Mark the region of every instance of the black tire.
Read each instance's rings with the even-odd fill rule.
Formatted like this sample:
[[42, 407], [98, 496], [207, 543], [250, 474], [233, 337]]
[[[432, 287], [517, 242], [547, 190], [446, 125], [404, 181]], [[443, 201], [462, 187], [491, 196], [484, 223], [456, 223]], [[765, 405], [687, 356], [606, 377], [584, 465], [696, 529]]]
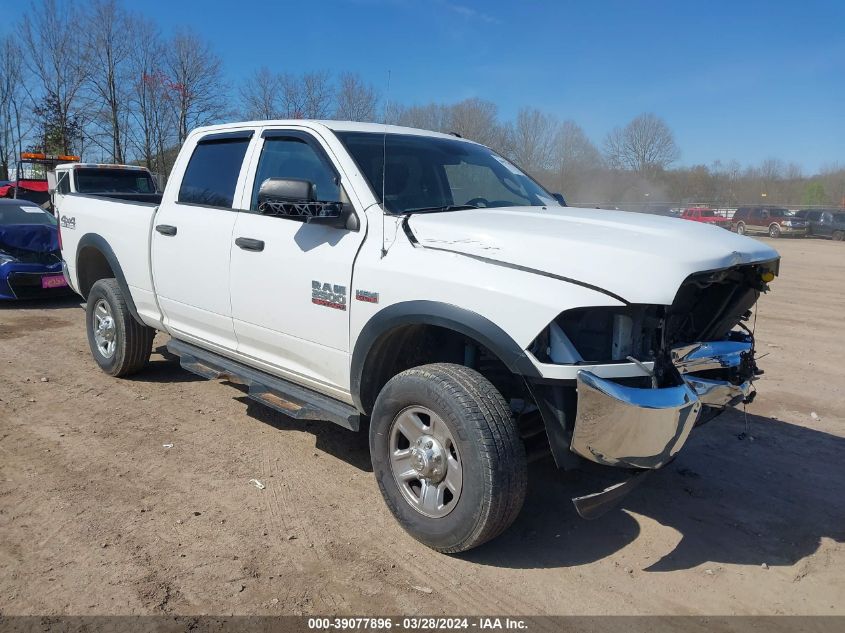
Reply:
[[[497, 536], [510, 526], [521, 510], [527, 489], [527, 470], [525, 449], [507, 403], [493, 385], [477, 371], [458, 365], [438, 363], [413, 368], [397, 375], [386, 384], [376, 400], [370, 426], [370, 446], [374, 473], [386, 504], [402, 527], [417, 540], [440, 552], [453, 553], [469, 550]], [[395, 419], [411, 407], [424, 407], [440, 417], [451, 433], [461, 462], [462, 488], [452, 510], [445, 516], [434, 518], [422, 514], [405, 498], [393, 473], [391, 462], [390, 434]]]
[[743, 222], [739, 222], [736, 227], [736, 232], [740, 235], [745, 235], [746, 233], [746, 227], [744, 223]]
[[781, 230], [778, 224], [775, 224], [770, 225], [768, 233], [771, 238], [776, 239], [781, 237]]
[[[119, 285], [114, 278], [97, 280], [89, 292], [86, 308], [86, 326], [89, 345], [94, 359], [103, 371], [112, 376], [120, 377], [136, 373], [144, 367], [150, 357], [155, 330], [140, 323], [132, 316]], [[95, 335], [95, 311], [101, 302], [106, 303], [113, 322], [113, 351], [109, 354], [104, 352], [98, 345]]]
[[845, 232], [841, 231], [834, 231], [832, 235], [832, 240], [837, 241], [843, 241], [845, 238]]

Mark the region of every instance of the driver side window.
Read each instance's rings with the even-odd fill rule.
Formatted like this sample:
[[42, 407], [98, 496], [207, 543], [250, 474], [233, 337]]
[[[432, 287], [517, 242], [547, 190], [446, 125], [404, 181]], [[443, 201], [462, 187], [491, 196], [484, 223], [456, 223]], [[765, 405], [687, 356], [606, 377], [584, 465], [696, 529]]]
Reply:
[[281, 136], [265, 138], [253, 188], [250, 209], [254, 211], [258, 209], [258, 193], [262, 183], [269, 178], [281, 178], [307, 180], [315, 184], [315, 193], [318, 201], [335, 202], [341, 199], [340, 186], [336, 175], [323, 156], [305, 140], [296, 136]]

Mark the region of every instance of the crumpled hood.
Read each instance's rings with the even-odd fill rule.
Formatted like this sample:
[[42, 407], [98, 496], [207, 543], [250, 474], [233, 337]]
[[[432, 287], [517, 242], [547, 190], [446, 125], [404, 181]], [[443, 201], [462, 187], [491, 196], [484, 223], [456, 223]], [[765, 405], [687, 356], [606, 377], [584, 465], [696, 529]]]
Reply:
[[19, 250], [42, 253], [54, 252], [59, 249], [57, 228], [53, 226], [28, 224], [15, 224], [11, 225], [0, 225], [0, 250]]
[[412, 215], [407, 223], [421, 246], [490, 260], [568, 279], [604, 290], [633, 303], [671, 304], [681, 283], [692, 273], [725, 268], [738, 264], [773, 260], [779, 257], [777, 251], [756, 240], [729, 232], [719, 227], [673, 218], [628, 212], [572, 208], [510, 207]]

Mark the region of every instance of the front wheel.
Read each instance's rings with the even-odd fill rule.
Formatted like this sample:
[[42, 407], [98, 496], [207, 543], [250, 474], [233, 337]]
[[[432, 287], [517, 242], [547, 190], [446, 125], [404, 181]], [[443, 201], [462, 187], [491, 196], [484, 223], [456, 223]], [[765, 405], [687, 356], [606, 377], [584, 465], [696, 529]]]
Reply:
[[769, 236], [772, 238], [779, 238], [781, 235], [781, 231], [780, 227], [776, 224], [772, 224], [769, 228]]
[[514, 521], [522, 506], [527, 488], [527, 471], [525, 450], [507, 404], [492, 384], [477, 371], [458, 365], [438, 363], [409, 369], [392, 378], [382, 390], [375, 403], [370, 428], [370, 446], [374, 473], [386, 504], [404, 529], [427, 546], [444, 553], [456, 553], [473, 548], [499, 535]]
[[155, 331], [139, 322], [132, 316], [119, 285], [114, 278], [97, 280], [89, 292], [86, 309], [86, 320], [89, 345], [94, 359], [102, 370], [111, 376], [125, 376], [136, 372], [143, 368], [150, 356]]
[[834, 231], [832, 235], [832, 239], [835, 241], [843, 241], [845, 238], [845, 232], [841, 231]]

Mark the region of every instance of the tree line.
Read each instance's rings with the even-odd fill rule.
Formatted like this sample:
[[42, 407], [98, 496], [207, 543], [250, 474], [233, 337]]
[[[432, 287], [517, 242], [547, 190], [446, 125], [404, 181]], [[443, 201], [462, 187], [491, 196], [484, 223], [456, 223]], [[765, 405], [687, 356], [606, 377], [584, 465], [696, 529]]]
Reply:
[[238, 119], [318, 118], [390, 123], [453, 133], [488, 145], [523, 168], [551, 190], [563, 192], [571, 203], [601, 206], [622, 204], [637, 207], [699, 203], [725, 207], [762, 202], [796, 205], [845, 204], [845, 168], [834, 164], [813, 175], [805, 175], [799, 166], [772, 158], [756, 166], [743, 166], [736, 162], [676, 167], [681, 152], [667, 123], [654, 113], [645, 113], [610, 131], [597, 145], [577, 123], [531, 107], [522, 107], [512, 119], [502, 118], [494, 101], [471, 97], [456, 103], [404, 104], [388, 102], [375, 86], [357, 73], [324, 71], [284, 72], [266, 67], [256, 68], [234, 86], [226, 82], [223, 61], [209, 42], [190, 29], [181, 29], [165, 38], [156, 22], [132, 10], [120, 0], [96, 0], [83, 4], [57, 0], [40, 0], [0, 44], [0, 179], [7, 178], [20, 152], [28, 150], [60, 154], [81, 154], [86, 160], [143, 164], [156, 173], [167, 174], [188, 132], [196, 126]]

